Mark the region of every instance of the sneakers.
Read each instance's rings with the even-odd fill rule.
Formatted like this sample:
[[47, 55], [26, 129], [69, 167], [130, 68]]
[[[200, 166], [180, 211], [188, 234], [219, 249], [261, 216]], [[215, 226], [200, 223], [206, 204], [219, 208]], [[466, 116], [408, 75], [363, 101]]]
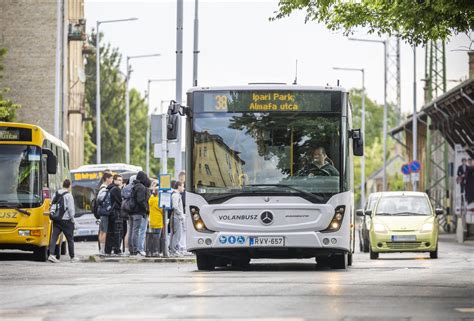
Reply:
[[49, 255], [48, 260], [49, 262], [56, 263], [60, 263], [60, 261], [53, 255]]
[[139, 251], [138, 254], [144, 257], [146, 256], [146, 252], [142, 251]]
[[80, 262], [79, 258], [75, 257], [74, 257], [70, 259], [71, 264], [72, 263], [76, 263]]

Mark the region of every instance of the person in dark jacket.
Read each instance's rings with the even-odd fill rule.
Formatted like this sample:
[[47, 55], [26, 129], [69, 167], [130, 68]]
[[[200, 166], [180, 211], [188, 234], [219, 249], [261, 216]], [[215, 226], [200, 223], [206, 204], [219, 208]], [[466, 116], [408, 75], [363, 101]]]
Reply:
[[130, 255], [135, 255], [139, 254], [144, 256], [146, 254], [143, 252], [138, 253], [138, 238], [140, 227], [143, 219], [147, 217], [149, 210], [148, 204], [149, 194], [148, 188], [150, 185], [150, 181], [147, 176], [143, 171], [138, 172], [136, 180], [134, 182], [133, 192], [133, 196], [135, 201], [135, 208], [134, 212], [130, 214], [129, 224], [130, 228], [129, 235], [129, 247]]
[[113, 177], [113, 181], [107, 188], [110, 192], [111, 202], [113, 210], [108, 222], [108, 230], [105, 249], [105, 254], [111, 254], [112, 250], [115, 254], [119, 255], [121, 254], [120, 243], [120, 236], [122, 232], [122, 220], [120, 214], [121, 204], [122, 202], [121, 191], [123, 180], [121, 175], [115, 174]]

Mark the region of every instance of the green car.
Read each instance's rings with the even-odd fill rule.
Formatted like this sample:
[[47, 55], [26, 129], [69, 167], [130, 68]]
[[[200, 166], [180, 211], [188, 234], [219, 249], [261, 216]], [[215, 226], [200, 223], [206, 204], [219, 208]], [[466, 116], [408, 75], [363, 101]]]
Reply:
[[370, 235], [370, 243], [369, 250], [371, 259], [378, 259], [380, 253], [403, 252], [429, 252], [432, 259], [438, 258], [438, 220], [436, 215], [443, 214], [443, 209], [438, 209], [434, 210], [427, 194], [420, 192], [405, 192], [385, 192], [381, 193], [376, 205], [373, 209], [368, 209], [364, 213], [358, 212], [357, 215], [369, 215], [371, 219], [369, 235]]

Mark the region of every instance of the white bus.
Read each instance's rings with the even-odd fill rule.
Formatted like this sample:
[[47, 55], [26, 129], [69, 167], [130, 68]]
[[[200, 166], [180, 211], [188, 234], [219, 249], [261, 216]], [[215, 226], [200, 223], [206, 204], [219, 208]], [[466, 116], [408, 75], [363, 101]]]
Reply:
[[212, 270], [217, 266], [233, 265], [241, 267], [249, 264], [251, 259], [264, 258], [316, 258], [317, 264], [343, 270], [352, 263], [354, 244], [353, 155], [363, 154], [363, 144], [360, 130], [351, 128], [351, 110], [347, 91], [339, 87], [317, 87], [274, 85], [249, 85], [238, 87], [193, 88], [187, 92], [188, 106], [186, 125], [186, 166], [188, 178], [186, 182], [187, 250], [196, 254], [198, 270]]

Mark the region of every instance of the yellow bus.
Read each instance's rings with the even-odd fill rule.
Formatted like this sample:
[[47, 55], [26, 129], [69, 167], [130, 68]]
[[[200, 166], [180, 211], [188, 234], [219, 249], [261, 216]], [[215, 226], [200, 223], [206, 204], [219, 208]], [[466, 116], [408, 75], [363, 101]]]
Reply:
[[[0, 122], [0, 249], [14, 249], [34, 252], [35, 259], [39, 261], [46, 261], [49, 254], [48, 247], [51, 231], [51, 223], [49, 217], [49, 209], [52, 195], [62, 186], [63, 180], [70, 177], [69, 168], [69, 151], [66, 144], [37, 126], [28, 124], [4, 122]], [[65, 249], [64, 243], [60, 248]], [[59, 250], [56, 255], [60, 255]]]

